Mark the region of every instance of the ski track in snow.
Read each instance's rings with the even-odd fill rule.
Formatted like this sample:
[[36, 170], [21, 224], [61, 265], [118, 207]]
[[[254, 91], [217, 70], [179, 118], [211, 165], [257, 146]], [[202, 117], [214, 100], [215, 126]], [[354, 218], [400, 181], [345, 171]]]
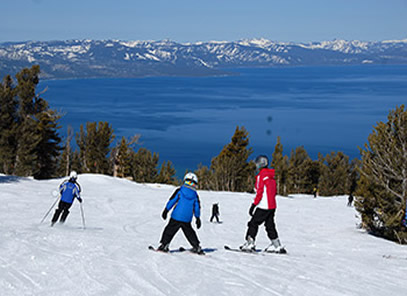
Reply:
[[[39, 181], [23, 178], [13, 178], [0, 175], [0, 296], [29, 295], [189, 295], [294, 295], [404, 295], [407, 270], [407, 248], [369, 235], [355, 226], [358, 222], [354, 208], [346, 207], [347, 197], [312, 198], [306, 195], [297, 195], [290, 198], [278, 197], [278, 208], [276, 214], [277, 229], [281, 240], [288, 250], [289, 255], [265, 254], [249, 254], [229, 252], [223, 249], [224, 243], [234, 247], [242, 244], [249, 218], [247, 212], [253, 198], [252, 194], [200, 191], [202, 210], [202, 227], [198, 232], [202, 247], [215, 250], [203, 257], [188, 252], [164, 254], [147, 250], [148, 244], [157, 245], [166, 222], [160, 216], [166, 202], [175, 188], [167, 185], [151, 184], [139, 184], [125, 180], [99, 175], [80, 175], [79, 181], [83, 189], [84, 209], [87, 229], [82, 228], [79, 204], [75, 202], [65, 225], [49, 226], [53, 210], [43, 224], [39, 223], [55, 199], [51, 193], [63, 179]], [[211, 205], [219, 201], [222, 224], [209, 223]], [[190, 246], [180, 231], [171, 243], [171, 249]], [[257, 241], [258, 248], [264, 248], [268, 243], [264, 228], [260, 226]]]

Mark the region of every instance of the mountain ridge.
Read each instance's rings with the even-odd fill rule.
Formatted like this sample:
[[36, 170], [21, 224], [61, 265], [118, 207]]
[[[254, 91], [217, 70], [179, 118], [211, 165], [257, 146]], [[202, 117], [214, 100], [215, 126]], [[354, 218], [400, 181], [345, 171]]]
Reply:
[[50, 79], [79, 78], [126, 78], [152, 76], [208, 76], [228, 74], [226, 69], [237, 67], [264, 67], [287, 66], [332, 65], [387, 64], [407, 64], [407, 39], [378, 41], [339, 40], [303, 43], [285, 42], [277, 42], [262, 38], [256, 39], [244, 39], [236, 41], [213, 41], [189, 43], [180, 43], [170, 40], [147, 41], [139, 40], [128, 41], [118, 40], [69, 40], [10, 42], [0, 43], [0, 72], [2, 76], [9, 74], [13, 75], [25, 67], [29, 67], [34, 64], [39, 64], [42, 71], [42, 78]]

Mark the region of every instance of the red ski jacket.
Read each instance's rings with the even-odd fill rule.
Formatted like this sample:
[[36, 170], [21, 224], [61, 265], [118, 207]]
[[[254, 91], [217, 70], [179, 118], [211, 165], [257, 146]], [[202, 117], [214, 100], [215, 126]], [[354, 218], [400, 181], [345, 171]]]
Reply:
[[276, 192], [275, 169], [263, 168], [256, 177], [255, 188], [256, 192], [256, 196], [254, 200], [254, 204], [260, 208], [268, 210], [276, 208]]

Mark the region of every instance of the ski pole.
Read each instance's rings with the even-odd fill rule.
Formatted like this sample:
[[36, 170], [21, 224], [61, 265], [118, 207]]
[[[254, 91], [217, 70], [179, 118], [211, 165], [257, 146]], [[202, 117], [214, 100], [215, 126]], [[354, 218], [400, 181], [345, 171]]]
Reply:
[[81, 216], [82, 218], [83, 229], [86, 229], [85, 222], [84, 210], [83, 209], [82, 203], [80, 203]]
[[42, 219], [40, 223], [44, 223], [43, 222], [49, 214], [54, 207], [55, 205], [58, 201], [60, 197], [58, 196], [54, 202], [53, 203], [51, 207], [47, 212], [43, 218]]

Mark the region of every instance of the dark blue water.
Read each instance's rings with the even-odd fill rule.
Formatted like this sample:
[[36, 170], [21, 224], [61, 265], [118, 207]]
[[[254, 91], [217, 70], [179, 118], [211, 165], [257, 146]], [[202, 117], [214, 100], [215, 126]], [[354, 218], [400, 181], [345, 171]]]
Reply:
[[141, 134], [142, 146], [159, 153], [161, 161], [171, 160], [181, 176], [186, 169], [195, 169], [200, 162], [208, 166], [212, 160], [230, 140], [237, 126], [245, 126], [250, 135], [250, 143], [255, 155], [261, 153], [269, 155], [273, 152], [277, 137], [281, 137], [285, 155], [298, 146], [303, 145], [313, 159], [319, 152], [326, 154], [332, 151], [343, 151], [352, 158], [359, 157], [358, 146], [363, 146], [377, 121], [385, 121], [389, 110], [398, 105], [407, 103], [407, 66], [396, 66], [392, 65], [378, 66], [360, 66], [274, 68], [268, 69], [235, 69], [236, 76], [196, 78], [177, 78], [171, 77], [128, 79], [98, 79], [42, 81], [38, 90], [48, 87], [48, 91], [41, 96], [50, 102], [52, 108], [59, 110], [66, 115], [60, 121], [63, 127], [61, 134], [65, 135], [68, 124], [78, 131], [80, 124], [89, 121], [107, 121], [112, 124], [118, 138]]

